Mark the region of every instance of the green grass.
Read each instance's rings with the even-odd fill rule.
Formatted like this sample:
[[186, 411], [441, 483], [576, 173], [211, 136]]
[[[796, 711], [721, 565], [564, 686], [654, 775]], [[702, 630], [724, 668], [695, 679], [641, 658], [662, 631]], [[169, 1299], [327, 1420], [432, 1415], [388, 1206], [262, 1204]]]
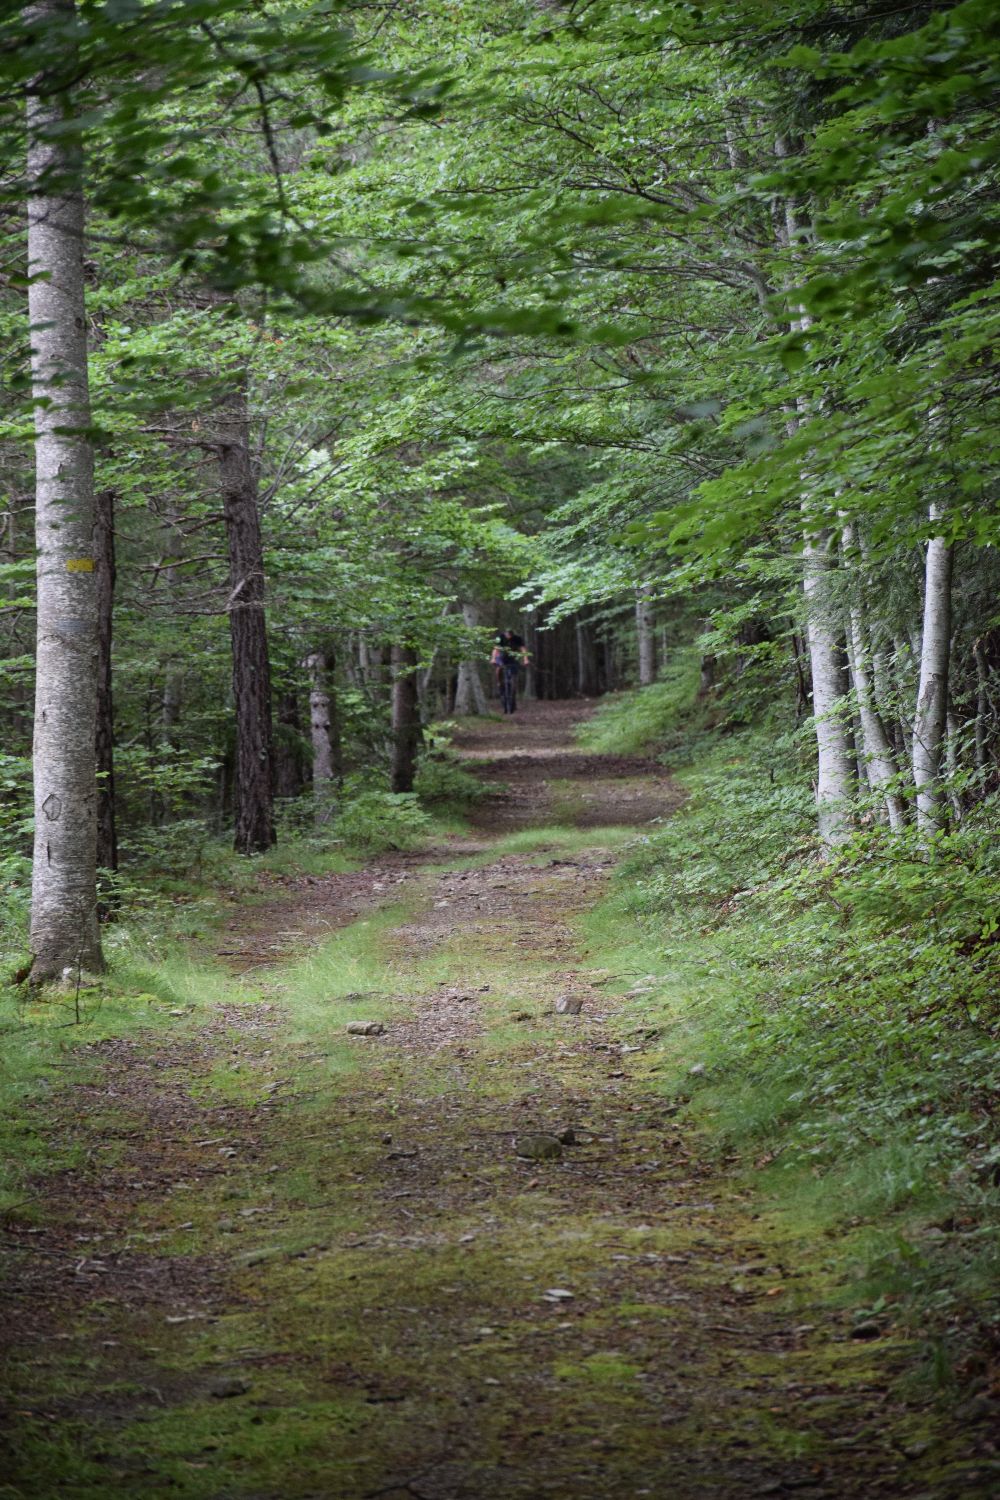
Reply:
[[85, 1050], [94, 1043], [111, 1038], [144, 1036], [153, 1044], [164, 1038], [186, 1034], [221, 1002], [240, 1004], [254, 997], [252, 990], [204, 957], [196, 958], [179, 948], [165, 946], [154, 952], [141, 941], [125, 944], [113, 954], [109, 971], [100, 984], [69, 991], [50, 990], [39, 996], [24, 992], [0, 992], [0, 1212], [32, 1218], [38, 1193], [26, 1185], [46, 1173], [79, 1163], [80, 1146], [62, 1132], [50, 1129], [49, 1108], [70, 1086], [100, 1078], [100, 1062]]

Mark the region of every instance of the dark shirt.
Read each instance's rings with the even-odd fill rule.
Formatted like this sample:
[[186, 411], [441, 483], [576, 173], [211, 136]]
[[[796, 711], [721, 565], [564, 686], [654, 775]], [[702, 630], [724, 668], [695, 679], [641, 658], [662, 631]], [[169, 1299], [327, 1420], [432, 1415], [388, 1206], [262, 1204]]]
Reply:
[[497, 634], [496, 642], [501, 651], [501, 658], [503, 665], [508, 666], [519, 665], [524, 644], [523, 638], [514, 632], [501, 632]]

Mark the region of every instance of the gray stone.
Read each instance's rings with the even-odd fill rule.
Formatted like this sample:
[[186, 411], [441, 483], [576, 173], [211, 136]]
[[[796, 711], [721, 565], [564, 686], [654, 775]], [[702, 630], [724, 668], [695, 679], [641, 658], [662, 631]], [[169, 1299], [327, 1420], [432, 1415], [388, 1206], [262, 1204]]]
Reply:
[[706, 1068], [704, 1064], [700, 1063], [691, 1066], [688, 1070], [690, 1076], [701, 1076], [705, 1074]]
[[537, 1161], [557, 1159], [562, 1156], [562, 1145], [556, 1136], [542, 1133], [519, 1136], [515, 1142], [516, 1154], [522, 1158]]
[[347, 1034], [362, 1036], [379, 1036], [385, 1034], [386, 1028], [382, 1022], [376, 1021], [354, 1021], [348, 1023], [346, 1028]]
[[581, 1013], [583, 1006], [583, 1001], [580, 997], [567, 994], [557, 998], [554, 1008], [556, 1013], [560, 1014], [577, 1015]]

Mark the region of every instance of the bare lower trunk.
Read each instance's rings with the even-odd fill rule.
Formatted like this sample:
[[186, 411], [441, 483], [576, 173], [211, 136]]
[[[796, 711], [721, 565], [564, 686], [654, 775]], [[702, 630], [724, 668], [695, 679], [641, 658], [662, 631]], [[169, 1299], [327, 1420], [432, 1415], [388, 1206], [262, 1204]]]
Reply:
[[[917, 826], [922, 835], [929, 836], [944, 826], [946, 815], [941, 776], [947, 715], [951, 626], [951, 591], [954, 548], [941, 537], [931, 537], [926, 550], [923, 626], [921, 641], [920, 672], [913, 736], [913, 767], [917, 798]], [[938, 506], [932, 505], [930, 514], [932, 521], [938, 518]]]
[[[488, 702], [483, 684], [478, 660], [462, 660], [458, 666], [453, 711], [456, 716], [481, 715], [488, 713]], [[462, 604], [462, 614], [465, 625], [471, 630], [479, 625], [479, 612], [475, 603]]]
[[[859, 578], [855, 577], [848, 615], [847, 649], [852, 681], [857, 702], [862, 752], [860, 759], [872, 793], [883, 802], [890, 826], [895, 831], [901, 830], [905, 821], [904, 803], [894, 785], [897, 769], [891, 744], [879, 711], [873, 683], [870, 651]], [[854, 531], [852, 525], [845, 525], [843, 531], [844, 554], [849, 557], [854, 553]]]
[[113, 603], [116, 577], [114, 531], [114, 494], [103, 490], [95, 498], [94, 552], [98, 618], [98, 660], [96, 726], [97, 816], [97, 863], [100, 869], [116, 871], [118, 867], [114, 773], [114, 722], [112, 680]]
[[644, 585], [637, 590], [636, 603], [636, 622], [638, 646], [638, 676], [640, 686], [647, 686], [655, 682], [657, 673], [655, 627], [653, 606], [648, 593], [648, 585]]
[[[840, 635], [829, 585], [829, 574], [834, 564], [833, 535], [817, 531], [808, 518], [808, 493], [802, 497], [805, 516], [803, 556], [803, 592], [805, 601], [806, 635], [812, 680], [813, 710], [817, 748], [816, 798], [819, 836], [827, 849], [845, 841], [850, 835], [854, 771], [849, 740]], [[808, 216], [789, 198], [776, 207], [775, 225], [777, 242], [790, 255], [790, 278], [797, 274], [802, 248], [812, 236]], [[789, 409], [785, 430], [794, 438], [809, 413], [808, 403], [800, 396]], [[792, 331], [808, 332], [813, 321], [803, 306], [793, 308], [790, 324]], [[776, 156], [783, 159], [798, 153], [801, 144], [779, 135], [775, 143]]]
[[831, 539], [807, 535], [803, 552], [803, 589], [806, 605], [806, 629], [812, 680], [813, 711], [817, 746], [817, 770], [816, 797], [819, 831], [822, 842], [829, 847], [845, 841], [850, 835], [853, 782], [852, 761], [844, 715], [843, 662], [829, 596], [828, 576], [832, 563], [830, 552]]
[[[61, 976], [66, 969], [103, 968], [98, 928], [96, 877], [97, 811], [95, 744], [97, 685], [97, 592], [93, 553], [94, 506], [84, 294], [82, 160], [71, 130], [72, 102], [66, 80], [74, 75], [73, 61], [61, 43], [55, 46], [52, 70], [32, 81], [28, 101], [28, 294], [35, 431], [37, 579], [37, 643], [34, 735], [35, 823], [31, 924], [32, 981], [40, 982]], [[64, 38], [75, 14], [71, 0], [43, 0], [26, 11], [26, 18]]]
[[391, 657], [393, 677], [392, 688], [392, 749], [391, 790], [396, 793], [411, 792], [413, 788], [417, 755], [422, 736], [417, 688], [416, 653], [411, 646], [393, 645]]
[[580, 695], [586, 697], [593, 696], [597, 691], [597, 666], [592, 627], [587, 622], [577, 620], [575, 627], [577, 671], [576, 689]]
[[535, 700], [539, 696], [535, 660], [537, 649], [537, 633], [534, 612], [524, 622], [524, 636], [528, 657], [525, 669], [525, 678], [522, 696], [525, 701]]
[[332, 661], [328, 652], [316, 651], [307, 658], [306, 664], [310, 679], [310, 730], [313, 756], [312, 769], [314, 791], [319, 791], [333, 782], [340, 782], [343, 773], [339, 729], [336, 711], [336, 699], [331, 680]]
[[219, 419], [219, 448], [222, 496], [228, 548], [230, 595], [228, 603], [233, 663], [233, 684], [236, 726], [235, 831], [234, 846], [239, 853], [263, 852], [274, 844], [273, 801], [274, 776], [270, 673], [264, 602], [265, 581], [256, 478], [251, 459], [245, 390], [240, 390], [225, 404]]

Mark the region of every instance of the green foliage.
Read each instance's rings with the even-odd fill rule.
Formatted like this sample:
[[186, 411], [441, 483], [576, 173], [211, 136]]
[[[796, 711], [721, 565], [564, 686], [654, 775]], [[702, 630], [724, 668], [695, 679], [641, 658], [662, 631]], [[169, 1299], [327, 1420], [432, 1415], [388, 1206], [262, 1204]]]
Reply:
[[[668, 1017], [676, 1065], [667, 1084], [687, 1090], [723, 1149], [774, 1159], [773, 1190], [789, 1214], [811, 1216], [822, 1225], [871, 1224], [869, 1241], [853, 1249], [872, 1285], [908, 1301], [912, 1319], [945, 1336], [956, 1316], [965, 1326], [991, 1315], [982, 1302], [997, 1267], [991, 1244], [1000, 1207], [1000, 1144], [990, 1103], [1000, 1086], [1000, 946], [995, 941], [1000, 865], [997, 800], [983, 803], [957, 834], [941, 839], [928, 854], [911, 835], [901, 840], [878, 828], [860, 835], [833, 859], [816, 858], [808, 788], [796, 768], [794, 748], [757, 733], [737, 738], [689, 778], [692, 796], [680, 814], [632, 849], [604, 924], [613, 928], [615, 911], [638, 919], [652, 945], [644, 963], [661, 973], [663, 989], [645, 1006], [650, 1019]], [[965, 1231], [957, 1240], [934, 1226], [958, 1221]], [[686, 1075], [696, 1062], [705, 1072], [696, 1081]]]
[[438, 754], [424, 756], [420, 761], [414, 785], [415, 792], [420, 802], [433, 806], [448, 806], [459, 809], [476, 803], [485, 796], [487, 790], [481, 780], [465, 769], [454, 758]]
[[627, 755], [645, 752], [674, 752], [685, 746], [690, 749], [697, 730], [705, 726], [708, 707], [698, 703], [699, 671], [698, 655], [692, 647], [673, 653], [658, 682], [644, 688], [614, 696], [602, 701], [596, 713], [579, 728], [576, 737], [582, 746], [598, 753]]
[[332, 825], [332, 834], [350, 849], [370, 853], [413, 848], [430, 832], [430, 820], [419, 806], [416, 793], [393, 793], [377, 790], [364, 790], [354, 795], [346, 794], [342, 808]]

